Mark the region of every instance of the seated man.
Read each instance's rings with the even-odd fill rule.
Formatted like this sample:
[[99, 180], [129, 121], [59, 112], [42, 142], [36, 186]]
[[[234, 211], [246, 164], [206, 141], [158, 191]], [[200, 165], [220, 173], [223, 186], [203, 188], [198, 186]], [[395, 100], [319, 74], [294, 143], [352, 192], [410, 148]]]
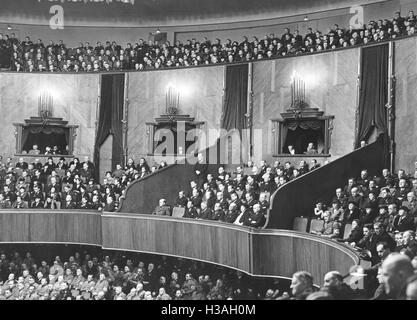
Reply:
[[295, 155], [296, 154], [295, 150], [292, 145], [289, 145], [288, 148], [288, 152], [286, 153], [289, 153], [291, 155]]
[[185, 218], [196, 219], [198, 217], [198, 213], [196, 208], [194, 206], [192, 201], [190, 199], [187, 203], [187, 204], [184, 215], [183, 217]]
[[33, 145], [31, 150], [28, 151], [28, 154], [32, 155], [36, 155], [40, 154], [40, 150], [38, 149], [38, 145], [34, 144], [36, 145]]
[[353, 290], [343, 281], [343, 276], [337, 271], [331, 271], [325, 274], [324, 281], [324, 286], [319, 290], [322, 291], [327, 292], [331, 295], [334, 300], [351, 300], [354, 294]]
[[339, 229], [339, 235], [341, 226], [340, 223], [336, 222], [335, 221], [331, 219], [331, 215], [329, 211], [324, 211], [323, 216], [324, 224], [322, 228], [317, 230], [313, 230], [310, 232], [317, 235], [321, 235], [329, 237], [334, 237], [338, 236], [337, 231], [335, 235], [335, 229]]
[[406, 206], [402, 206], [399, 210], [397, 215], [395, 217], [393, 223], [393, 230], [396, 231], [403, 232], [409, 230], [415, 230], [414, 220], [412, 216], [409, 214], [409, 210]]
[[23, 201], [21, 195], [19, 195], [21, 194], [17, 195], [17, 198], [15, 202], [13, 203], [12, 208], [17, 209], [27, 209], [28, 207], [28, 203], [25, 201]]
[[305, 154], [316, 154], [319, 152], [314, 148], [314, 144], [311, 142], [309, 143], [308, 144]]
[[397, 246], [395, 250], [399, 253], [402, 249], [406, 249], [409, 250], [415, 257], [417, 254], [417, 241], [415, 237], [415, 232], [411, 230], [406, 230], [402, 235], [401, 243]]
[[342, 241], [346, 243], [346, 244], [355, 243], [359, 242], [363, 236], [362, 229], [360, 226], [359, 221], [358, 219], [354, 219], [352, 222], [351, 226], [351, 230], [347, 238], [343, 239]]
[[[307, 296], [316, 291], [313, 285], [313, 278], [311, 274], [305, 271], [300, 271], [293, 274], [292, 280], [290, 288], [292, 289], [292, 293], [293, 299], [298, 300], [304, 300], [308, 297]], [[278, 300], [281, 300], [290, 299], [289, 296], [285, 297], [283, 296], [282, 298], [278, 298]]]
[[164, 215], [169, 216], [171, 215], [170, 211], [170, 207], [166, 205], [166, 200], [164, 199], [160, 199], [159, 201], [159, 205], [155, 208], [152, 214], [155, 215]]
[[177, 198], [174, 203], [174, 206], [179, 207], [185, 208], [187, 205], [188, 200], [187, 199], [185, 196], [185, 192], [181, 190], [179, 193]]
[[247, 226], [255, 228], [259, 228], [263, 227], [266, 221], [265, 217], [261, 209], [261, 207], [259, 203], [255, 203], [257, 204], [254, 204], [252, 210], [245, 221], [244, 220], [244, 225]]
[[206, 201], [202, 201], [201, 204], [201, 210], [199, 214], [198, 219], [211, 220], [212, 220], [213, 213], [212, 211], [208, 206]]

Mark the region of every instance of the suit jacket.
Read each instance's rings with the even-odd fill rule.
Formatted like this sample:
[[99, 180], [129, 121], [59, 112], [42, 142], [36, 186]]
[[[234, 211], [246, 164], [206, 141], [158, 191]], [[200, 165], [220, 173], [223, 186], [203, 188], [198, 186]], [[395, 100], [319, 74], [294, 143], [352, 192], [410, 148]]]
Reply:
[[248, 217], [244, 223], [245, 227], [246, 226], [257, 228], [262, 227], [265, 223], [265, 217], [262, 212], [262, 211], [255, 213], [252, 210]]
[[200, 219], [211, 220], [212, 220], [213, 213], [212, 210], [207, 207], [205, 210], [201, 210], [199, 216]]
[[159, 215], [168, 216], [172, 215], [170, 213], [170, 207], [168, 206], [157, 206], [154, 210], [152, 214], [155, 215]]
[[350, 233], [346, 239], [343, 239], [344, 242], [349, 242], [349, 243], [353, 242], [358, 243], [362, 237], [363, 235], [361, 228], [359, 227], [360, 228], [352, 229]]
[[[200, 179], [204, 179], [206, 177], [206, 173], [208, 168], [208, 165], [204, 163], [201, 163], [197, 162], [194, 166], [194, 172], [197, 178]], [[195, 172], [197, 171], [201, 172], [198, 174]]]
[[398, 215], [394, 217], [393, 226], [394, 230], [398, 230], [399, 232], [403, 232], [409, 230], [415, 231], [414, 219], [411, 216], [407, 215], [407, 216], [403, 218]]
[[193, 207], [189, 209], [187, 208], [185, 209], [185, 213], [183, 217], [186, 218], [194, 219], [198, 217], [198, 213], [196, 209], [196, 208]]
[[215, 210], [212, 217], [212, 220], [223, 221], [225, 221], [225, 214], [223, 210], [221, 209], [219, 210]]

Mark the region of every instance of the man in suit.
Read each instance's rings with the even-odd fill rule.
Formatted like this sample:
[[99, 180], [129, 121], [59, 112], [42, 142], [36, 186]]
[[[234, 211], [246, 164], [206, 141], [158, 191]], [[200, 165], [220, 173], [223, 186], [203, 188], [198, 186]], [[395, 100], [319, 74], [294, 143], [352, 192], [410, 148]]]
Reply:
[[211, 209], [209, 207], [208, 209], [207, 203], [206, 201], [202, 201], [201, 204], [201, 210], [198, 217], [200, 219], [208, 220], [212, 220], [213, 213]]
[[164, 199], [160, 199], [159, 201], [159, 205], [155, 208], [152, 214], [155, 215], [169, 216], [171, 215], [170, 211], [170, 207], [166, 205], [166, 200]]
[[16, 164], [16, 168], [21, 168], [19, 169], [25, 170], [29, 167], [28, 166], [27, 162], [24, 162], [24, 160], [21, 156], [21, 158], [19, 158], [19, 160]]
[[408, 230], [415, 230], [415, 226], [414, 224], [413, 217], [409, 215], [409, 210], [406, 206], [402, 206], [399, 210], [397, 215], [395, 217], [393, 223], [393, 227], [394, 231], [404, 232]]
[[392, 252], [394, 250], [396, 246], [395, 240], [387, 233], [383, 224], [379, 222], [376, 223], [374, 223], [374, 232], [370, 237], [369, 245], [369, 249], [372, 255], [372, 262], [374, 262], [378, 260], [378, 256], [376, 248], [377, 244], [381, 242], [386, 242]]
[[198, 155], [197, 162], [194, 166], [194, 168], [195, 178], [199, 189], [200, 188], [201, 189], [203, 185], [204, 181], [205, 178], [207, 173], [208, 165], [205, 160], [202, 153], [199, 153]]
[[262, 227], [265, 223], [265, 217], [261, 209], [261, 207], [259, 203], [257, 203], [253, 205], [253, 209], [244, 223], [245, 226], [253, 227], [254, 228], [258, 228]]
[[180, 190], [177, 198], [174, 203], [174, 206], [179, 207], [185, 208], [187, 205], [187, 201], [188, 201], [185, 195], [184, 191]]
[[116, 209], [114, 201], [113, 196], [107, 196], [106, 201], [106, 203], [103, 209], [103, 211], [110, 212], [114, 212]]

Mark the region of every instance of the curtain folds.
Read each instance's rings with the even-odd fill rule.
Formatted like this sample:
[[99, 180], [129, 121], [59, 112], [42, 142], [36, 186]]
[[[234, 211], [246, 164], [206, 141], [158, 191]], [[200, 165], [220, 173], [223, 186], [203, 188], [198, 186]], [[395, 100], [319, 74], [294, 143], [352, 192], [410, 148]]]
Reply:
[[96, 171], [94, 176], [99, 177], [100, 168], [99, 164], [100, 154], [100, 147], [106, 140], [110, 134], [113, 135], [112, 156], [112, 168], [115, 168], [116, 163], [121, 163], [123, 156], [123, 151], [122, 146], [123, 142], [123, 130], [122, 126], [124, 97], [124, 83], [125, 79], [124, 74], [110, 74], [108, 75], [102, 75], [101, 84], [101, 96], [99, 112], [99, 122], [94, 151], [94, 160]]
[[367, 140], [374, 127], [376, 128], [378, 136], [387, 132], [387, 119], [385, 106], [388, 101], [388, 67], [389, 49], [388, 44], [380, 45], [362, 49], [362, 54], [361, 65], [362, 69], [361, 78], [361, 89], [359, 95], [359, 104], [358, 109], [359, 113], [358, 126], [358, 130], [355, 144], [358, 149], [361, 140]]
[[323, 129], [324, 122], [323, 121], [313, 120], [306, 120], [301, 122], [297, 121], [289, 122], [288, 125], [288, 129], [294, 131], [299, 127], [304, 130], [306, 130], [311, 129], [316, 131], [319, 130]]
[[248, 77], [248, 64], [228, 66], [226, 68], [226, 78], [225, 99], [223, 107], [221, 124], [221, 128], [228, 130], [237, 129], [241, 132], [241, 130], [247, 128], [247, 125], [245, 115], [247, 111]]
[[65, 130], [64, 128], [56, 127], [51, 127], [45, 126], [47, 127], [42, 127], [38, 126], [40, 127], [30, 127], [28, 131], [30, 131], [30, 133], [35, 134], [43, 133], [48, 135], [51, 134], [65, 134]]

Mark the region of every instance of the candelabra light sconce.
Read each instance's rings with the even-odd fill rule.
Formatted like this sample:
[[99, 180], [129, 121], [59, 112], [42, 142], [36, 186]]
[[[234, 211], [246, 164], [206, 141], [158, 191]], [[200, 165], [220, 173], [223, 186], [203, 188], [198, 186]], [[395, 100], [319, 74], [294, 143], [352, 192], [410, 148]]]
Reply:
[[174, 87], [170, 85], [166, 93], [166, 114], [169, 115], [174, 115], [178, 114], [179, 108], [180, 94], [178, 90]]
[[41, 92], [38, 98], [38, 115], [43, 118], [48, 118], [52, 117], [53, 111], [53, 98], [52, 94], [48, 91]]
[[308, 107], [308, 106], [305, 100], [306, 96], [306, 85], [304, 80], [295, 70], [291, 78], [291, 107], [296, 109], [300, 109]]

